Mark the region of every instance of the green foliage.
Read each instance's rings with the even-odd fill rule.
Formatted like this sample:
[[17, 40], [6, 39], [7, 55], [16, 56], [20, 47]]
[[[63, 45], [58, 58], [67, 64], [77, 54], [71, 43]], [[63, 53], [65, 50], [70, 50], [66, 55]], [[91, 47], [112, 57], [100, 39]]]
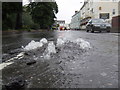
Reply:
[[22, 19], [22, 24], [25, 26], [29, 26], [30, 28], [30, 25], [34, 23], [32, 20], [31, 15], [30, 17], [29, 13], [23, 12]]
[[54, 18], [56, 18], [55, 15], [57, 12], [58, 14], [58, 8], [56, 2], [32, 2], [28, 5], [28, 9], [27, 9], [30, 13], [34, 22], [39, 24], [41, 29], [48, 29], [52, 27], [50, 26], [52, 26], [54, 22]]
[[21, 21], [22, 7], [22, 3], [20, 2], [3, 2], [2, 5], [2, 22], [3, 20], [2, 24], [2, 28], [3, 30], [12, 29], [20, 29], [22, 25], [21, 26], [22, 21]]
[[57, 28], [58, 27], [61, 25], [57, 24]]
[[36, 29], [34, 30], [40, 29], [40, 28], [39, 24], [35, 23], [34, 23], [30, 25], [31, 29]]
[[34, 23], [31, 16], [28, 11], [27, 11], [25, 6], [24, 5], [23, 10], [22, 19], [23, 29], [35, 29], [35, 30], [40, 28], [38, 24]]
[[3, 30], [14, 29], [40, 29], [38, 28], [45, 29], [50, 29], [54, 22], [55, 14], [58, 13], [58, 8], [56, 2], [32, 2], [27, 6], [22, 6], [22, 3], [20, 2], [3, 2], [2, 5], [2, 28]]

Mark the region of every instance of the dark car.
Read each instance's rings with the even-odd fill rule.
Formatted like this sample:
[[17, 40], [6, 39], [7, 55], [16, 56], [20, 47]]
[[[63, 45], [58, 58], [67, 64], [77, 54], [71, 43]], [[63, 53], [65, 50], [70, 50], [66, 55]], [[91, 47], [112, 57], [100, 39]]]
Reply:
[[86, 25], [86, 30], [87, 32], [91, 31], [92, 32], [97, 31], [102, 32], [100, 31], [105, 31], [110, 32], [111, 26], [111, 24], [107, 23], [106, 23], [104, 19], [90, 19]]

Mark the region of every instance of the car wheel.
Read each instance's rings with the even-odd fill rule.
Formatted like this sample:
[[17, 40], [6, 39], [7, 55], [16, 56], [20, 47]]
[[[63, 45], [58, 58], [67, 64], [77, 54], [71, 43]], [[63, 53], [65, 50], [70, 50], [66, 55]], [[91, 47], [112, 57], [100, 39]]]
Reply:
[[93, 29], [91, 32], [94, 33]]
[[99, 31], [100, 33], [102, 32], [100, 31]]
[[107, 30], [107, 32], [110, 32], [110, 30]]
[[94, 33], [94, 31], [92, 27], [90, 29], [91, 33]]
[[86, 30], [86, 32], [89, 32], [89, 30]]
[[94, 33], [94, 30], [92, 28], [90, 29], [91, 33]]

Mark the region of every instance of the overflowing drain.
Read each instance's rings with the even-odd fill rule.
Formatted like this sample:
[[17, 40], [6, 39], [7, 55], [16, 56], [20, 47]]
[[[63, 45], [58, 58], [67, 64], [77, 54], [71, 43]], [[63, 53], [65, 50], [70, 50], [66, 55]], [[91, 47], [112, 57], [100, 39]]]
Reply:
[[71, 54], [76, 54], [74, 53], [78, 54], [82, 52], [90, 49], [91, 48], [90, 43], [86, 41], [81, 38], [79, 38], [75, 40], [71, 41], [73, 40], [68, 40], [63, 38], [59, 38], [55, 41], [48, 41], [47, 39], [43, 38], [38, 42], [37, 42], [33, 40], [24, 47], [25, 46], [22, 46], [23, 52], [22, 52], [15, 57], [12, 58], [8, 60], [7, 59], [5, 63], [0, 64], [0, 69], [2, 69], [8, 65], [12, 64], [14, 60], [20, 59], [24, 58], [25, 55], [29, 56], [33, 56], [34, 58], [34, 60], [36, 60], [40, 58], [42, 58], [46, 60], [48, 60], [55, 57], [59, 58], [60, 57], [64, 57], [65, 55], [69, 56], [68, 58], [72, 57], [73, 55]]

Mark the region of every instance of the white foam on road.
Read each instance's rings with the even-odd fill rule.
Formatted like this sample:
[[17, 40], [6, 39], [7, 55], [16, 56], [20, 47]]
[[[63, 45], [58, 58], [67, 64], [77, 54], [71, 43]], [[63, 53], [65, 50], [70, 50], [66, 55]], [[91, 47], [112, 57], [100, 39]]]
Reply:
[[44, 53], [43, 54], [44, 58], [46, 59], [50, 59], [50, 54], [55, 53], [56, 53], [55, 45], [53, 41], [49, 42], [49, 43]]
[[78, 46], [79, 44], [81, 49], [85, 49], [86, 50], [91, 48], [90, 43], [86, 41], [81, 38], [79, 38], [74, 41], [73, 42], [78, 44]]
[[64, 37], [59, 37], [56, 42], [56, 46], [55, 45], [53, 41], [49, 42], [50, 43], [47, 42], [49, 41], [45, 38], [43, 38], [38, 42], [36, 42], [33, 40], [27, 45], [23, 48], [25, 49], [23, 50], [28, 51], [42, 47], [44, 44], [48, 44], [48, 46], [46, 48], [43, 54], [43, 57], [46, 59], [50, 59], [52, 53], [56, 53], [56, 51], [55, 47], [60, 47], [62, 47], [65, 43], [70, 42], [71, 42], [75, 43], [79, 45], [81, 49], [83, 49], [87, 50], [91, 48], [90, 43], [86, 41], [81, 38], [79, 38], [75, 40], [70, 40]]
[[[73, 41], [72, 40], [68, 40], [64, 38], [58, 38], [57, 41], [56, 46], [59, 47], [63, 45], [65, 44], [63, 43], [66, 43], [68, 41], [75, 43], [76, 43], [81, 46], [79, 47], [82, 49], [86, 49], [86, 50], [91, 48], [90, 43], [86, 41], [81, 38], [79, 38]], [[36, 42], [33, 40], [27, 45], [23, 48], [25, 49], [23, 50], [28, 51], [42, 47], [44, 44], [48, 43], [48, 40], [45, 38], [43, 38], [39, 41], [41, 42]], [[49, 45], [50, 46], [53, 46], [51, 45], [50, 44], [49, 42]], [[49, 49], [49, 51], [50, 51], [50, 50]]]
[[[56, 53], [56, 51], [55, 47], [61, 47], [66, 43], [69, 42], [71, 42], [75, 43], [79, 45], [81, 49], [87, 50], [91, 48], [90, 43], [86, 41], [81, 38], [79, 38], [73, 41], [71, 40], [69, 40], [65, 38], [58, 38], [56, 44], [56, 46], [54, 45], [53, 41], [48, 44], [48, 46], [43, 55], [45, 59], [50, 59], [50, 54], [52, 53]], [[68, 44], [66, 44], [66, 45], [67, 45]]]
[[65, 44], [63, 43], [71, 42], [75, 43], [79, 45], [81, 49], [83, 49], [87, 50], [91, 48], [91, 47], [90, 43], [86, 41], [81, 38], [79, 38], [75, 40], [68, 40], [65, 38], [59, 38], [58, 37], [56, 46], [59, 47], [63, 45]]
[[48, 45], [47, 49], [48, 53], [56, 53], [55, 46], [52, 40]]
[[33, 40], [27, 45], [24, 47], [22, 46], [25, 51], [28, 51], [36, 49], [41, 47], [45, 44], [48, 43], [47, 39], [43, 38], [39, 41], [41, 42], [36, 42]]
[[62, 46], [65, 42], [66, 41], [61, 38], [58, 38], [57, 41], [56, 47], [57, 45], [57, 47]]
[[41, 43], [45, 44], [49, 43], [48, 42], [46, 38], [42, 38], [40, 41]]
[[[57, 39], [57, 43], [55, 47], [55, 45], [53, 41], [51, 41], [48, 43], [48, 40], [44, 38], [39, 41], [41, 42], [36, 42], [33, 40], [27, 45], [24, 47], [22, 48], [26, 51], [27, 51], [39, 48], [43, 46], [45, 44], [49, 43], [48, 44], [48, 46], [46, 48], [43, 54], [44, 59], [50, 59], [51, 58], [51, 54], [55, 54], [56, 52], [56, 47], [59, 47], [59, 46], [62, 47], [65, 43], [70, 42], [71, 42], [75, 43], [79, 45], [81, 49], [85, 49], [86, 50], [91, 48], [90, 43], [86, 41], [81, 38], [79, 38], [73, 41], [72, 40], [68, 40], [64, 38], [59, 38]], [[20, 53], [15, 57], [14, 57], [10, 59], [6, 61], [8, 62], [1, 63], [0, 66], [0, 70], [9, 65], [15, 63], [11, 61], [14, 61], [12, 60], [18, 59], [22, 59], [24, 57], [24, 53], [26, 52], [22, 52]]]
[[39, 47], [42, 47], [43, 45], [43, 43], [39, 42], [35, 42], [33, 39], [29, 44], [25, 46], [24, 50], [27, 51], [31, 50], [36, 49]]

